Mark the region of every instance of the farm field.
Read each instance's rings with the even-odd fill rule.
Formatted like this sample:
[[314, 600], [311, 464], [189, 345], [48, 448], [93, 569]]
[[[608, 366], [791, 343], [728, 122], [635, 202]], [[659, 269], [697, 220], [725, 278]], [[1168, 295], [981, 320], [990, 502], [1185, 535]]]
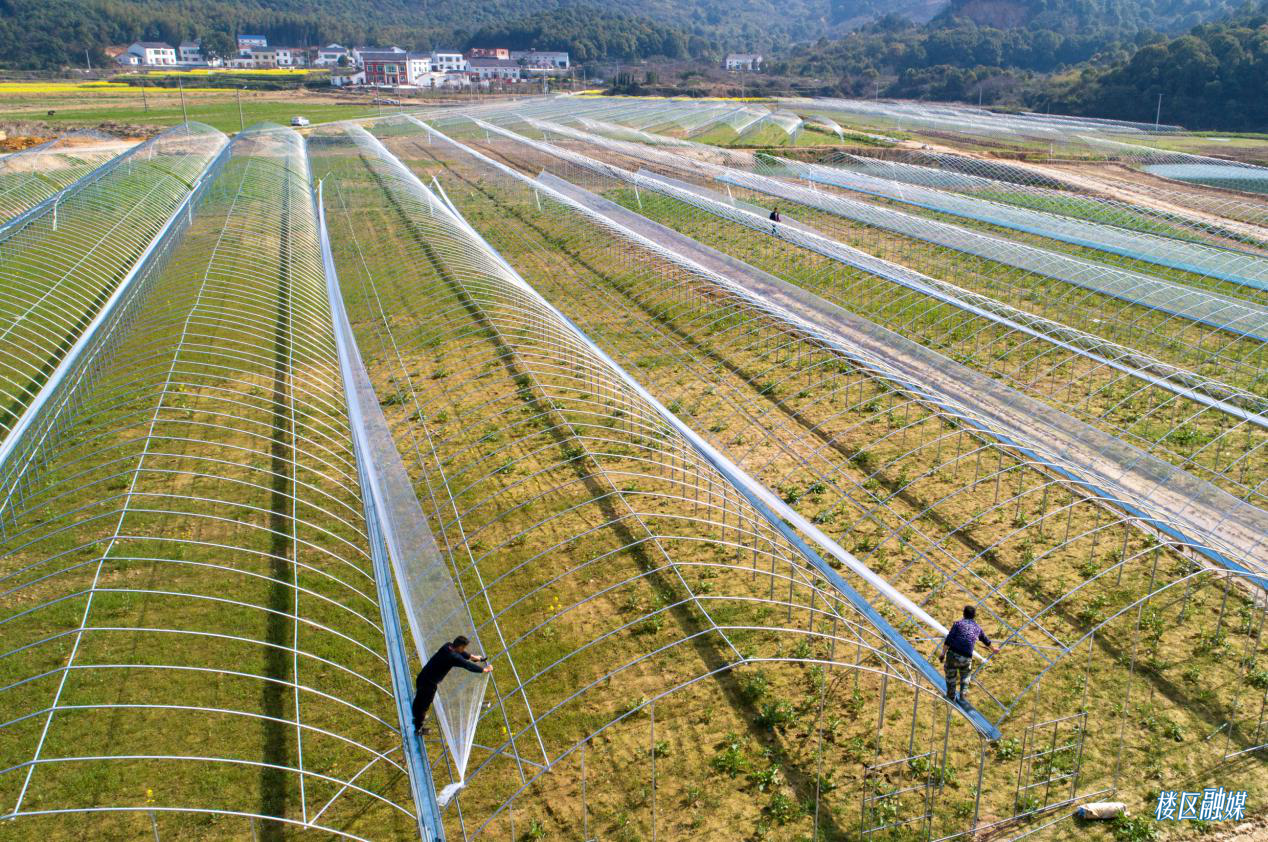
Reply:
[[231, 89], [200, 87], [196, 76], [185, 80], [185, 110], [181, 104], [181, 91], [174, 87], [81, 83], [0, 82], [0, 123], [34, 124], [51, 133], [78, 128], [94, 128], [102, 124], [123, 127], [168, 127], [182, 123], [187, 117], [229, 134], [264, 121], [288, 125], [292, 117], [300, 113], [314, 123], [366, 117], [380, 113], [380, 108], [369, 101], [371, 97], [295, 91], [241, 91], [241, 120], [238, 93]]
[[[1153, 145], [1198, 155], [1208, 143], [1172, 128], [908, 103], [840, 100], [727, 101], [561, 96], [392, 109], [315, 95], [243, 94], [195, 90], [154, 92], [137, 113], [136, 90], [0, 88], [0, 118], [66, 130], [58, 140], [0, 158], [0, 386], [0, 838], [551, 840], [1148, 840], [1204, 838], [1259, 818], [1268, 781], [1268, 379], [1267, 226], [1262, 196], [1148, 177], [1131, 193], [1106, 186], [1154, 160], [1104, 152]], [[460, 633], [489, 658], [490, 674], [451, 673], [419, 732], [409, 711], [421, 662]], [[944, 675], [939, 644], [967, 605], [996, 646], [981, 645], [963, 699]], [[1247, 794], [1198, 820], [1157, 821], [1159, 794], [1216, 788]], [[1088, 137], [1077, 160], [1037, 168], [1054, 128]], [[1106, 822], [1078, 819], [1081, 804], [1122, 801], [1127, 812]], [[988, 220], [960, 212], [967, 196], [1017, 210]], [[93, 132], [104, 122], [135, 127], [139, 143]], [[278, 125], [296, 112], [319, 124], [300, 132]]]

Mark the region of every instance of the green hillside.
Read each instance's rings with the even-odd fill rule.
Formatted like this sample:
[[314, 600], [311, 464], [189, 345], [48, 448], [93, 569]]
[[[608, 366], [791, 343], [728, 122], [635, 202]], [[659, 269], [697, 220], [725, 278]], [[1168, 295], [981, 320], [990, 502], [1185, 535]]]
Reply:
[[770, 49], [812, 39], [867, 21], [886, 11], [910, 11], [913, 17], [926, 20], [944, 0], [909, 0], [896, 6], [873, 0], [653, 0], [633, 5], [609, 0], [300, 0], [3, 0], [0, 4], [0, 64], [13, 67], [52, 67], [83, 62], [84, 51], [144, 38], [173, 42], [196, 35], [227, 50], [230, 36], [239, 32], [263, 33], [276, 43], [298, 44], [390, 42], [413, 48], [468, 45], [482, 29], [488, 35], [513, 32], [527, 38], [537, 31], [588, 41], [590, 58], [638, 58], [662, 54], [715, 55], [726, 49]]

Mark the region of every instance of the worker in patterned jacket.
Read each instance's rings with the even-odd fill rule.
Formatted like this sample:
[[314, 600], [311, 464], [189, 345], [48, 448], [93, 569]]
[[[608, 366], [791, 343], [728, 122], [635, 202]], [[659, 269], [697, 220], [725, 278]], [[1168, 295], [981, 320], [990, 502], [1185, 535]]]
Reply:
[[944, 673], [946, 681], [946, 695], [949, 700], [966, 703], [966, 691], [973, 668], [973, 656], [975, 644], [981, 640], [991, 653], [996, 654], [998, 650], [975, 620], [976, 608], [972, 605], [966, 605], [963, 610], [963, 617], [952, 625], [943, 643]]

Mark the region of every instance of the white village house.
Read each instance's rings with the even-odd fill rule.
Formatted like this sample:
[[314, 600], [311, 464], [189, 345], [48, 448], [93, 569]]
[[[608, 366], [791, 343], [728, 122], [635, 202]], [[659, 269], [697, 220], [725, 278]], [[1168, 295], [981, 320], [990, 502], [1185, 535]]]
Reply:
[[305, 67], [309, 65], [309, 49], [305, 47], [274, 47], [275, 65], [282, 68]]
[[519, 81], [521, 77], [521, 68], [518, 63], [509, 59], [472, 57], [467, 61], [469, 69], [477, 74], [480, 82], [493, 81], [499, 81], [508, 82]]
[[341, 59], [349, 59], [348, 49], [336, 43], [332, 43], [318, 49], [314, 63], [318, 66], [337, 66]]
[[350, 60], [358, 67], [364, 67], [367, 54], [371, 54], [378, 55], [386, 53], [393, 53], [403, 58], [407, 51], [395, 46], [383, 47], [360, 46], [358, 47], [352, 47], [349, 51]]
[[760, 71], [763, 58], [762, 54], [731, 53], [726, 56], [724, 66], [726, 70], [736, 72], [740, 71], [749, 72], [753, 72]]
[[460, 51], [452, 50], [437, 50], [430, 53], [431, 66], [433, 71], [448, 73], [467, 70], [467, 60]]
[[237, 40], [238, 54], [243, 57], [248, 57], [253, 49], [260, 49], [267, 48], [268, 44], [267, 36], [259, 35], [238, 35]]
[[135, 57], [136, 61], [126, 60], [119, 63], [149, 66], [177, 66], [177, 56], [175, 48], [164, 42], [137, 41], [130, 45], [125, 53]]
[[203, 60], [201, 50], [201, 42], [196, 40], [191, 42], [187, 40], [180, 43], [177, 49], [177, 60], [180, 65], [195, 65], [202, 64]]
[[510, 59], [529, 71], [564, 71], [570, 67], [570, 58], [568, 52], [560, 51], [547, 51], [530, 50], [526, 51], [510, 51]]

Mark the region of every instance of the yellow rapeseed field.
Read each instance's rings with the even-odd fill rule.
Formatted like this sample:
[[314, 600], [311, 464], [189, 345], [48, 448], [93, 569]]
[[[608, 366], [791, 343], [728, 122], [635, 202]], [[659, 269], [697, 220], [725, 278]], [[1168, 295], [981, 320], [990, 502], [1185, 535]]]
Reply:
[[[137, 86], [107, 81], [49, 82], [0, 82], [0, 99], [11, 96], [98, 93], [133, 93], [137, 91]], [[184, 86], [184, 93], [223, 93], [225, 88]], [[146, 93], [153, 96], [167, 94], [179, 95], [180, 90], [176, 88], [148, 87]]]

